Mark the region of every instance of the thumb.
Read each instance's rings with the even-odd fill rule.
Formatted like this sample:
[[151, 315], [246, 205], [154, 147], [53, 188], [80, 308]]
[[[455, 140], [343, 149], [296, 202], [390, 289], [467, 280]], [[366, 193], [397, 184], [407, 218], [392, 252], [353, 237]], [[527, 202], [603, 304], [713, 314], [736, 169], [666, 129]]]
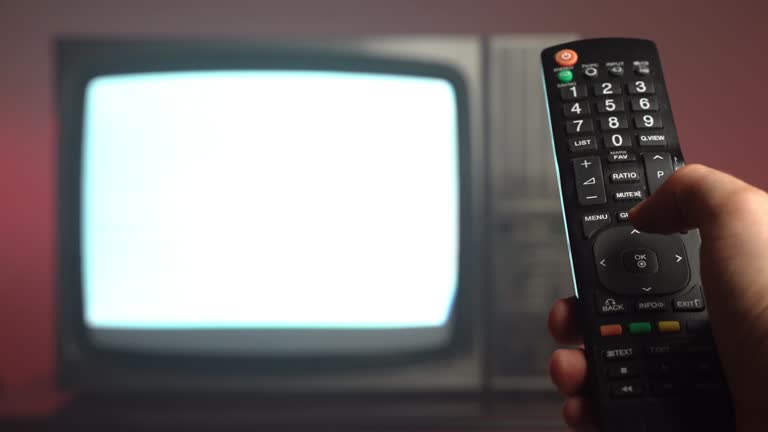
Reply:
[[740, 216], [734, 215], [728, 204], [732, 198], [755, 188], [730, 175], [702, 165], [692, 164], [684, 167], [676, 172], [652, 195], [630, 210], [629, 214], [632, 224], [641, 231], [667, 234], [700, 227], [705, 238], [710, 228], [727, 217]]

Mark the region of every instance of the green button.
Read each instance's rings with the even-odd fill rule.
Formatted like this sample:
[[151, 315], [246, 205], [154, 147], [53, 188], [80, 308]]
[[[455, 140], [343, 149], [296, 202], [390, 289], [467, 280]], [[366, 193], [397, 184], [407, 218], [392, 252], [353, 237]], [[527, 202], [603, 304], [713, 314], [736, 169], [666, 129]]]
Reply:
[[567, 83], [572, 81], [573, 79], [573, 74], [571, 70], [561, 70], [557, 75], [559, 81], [563, 83]]
[[630, 334], [645, 334], [651, 332], [651, 324], [648, 322], [636, 322], [629, 324], [629, 328]]

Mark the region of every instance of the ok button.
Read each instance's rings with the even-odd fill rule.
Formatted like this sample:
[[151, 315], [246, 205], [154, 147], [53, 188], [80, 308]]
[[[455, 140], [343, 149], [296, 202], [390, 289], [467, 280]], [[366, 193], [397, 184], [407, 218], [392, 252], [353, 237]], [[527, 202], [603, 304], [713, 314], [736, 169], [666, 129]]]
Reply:
[[653, 250], [645, 248], [634, 248], [625, 250], [621, 254], [621, 260], [626, 271], [632, 273], [650, 274], [658, 272], [658, 259], [656, 254]]

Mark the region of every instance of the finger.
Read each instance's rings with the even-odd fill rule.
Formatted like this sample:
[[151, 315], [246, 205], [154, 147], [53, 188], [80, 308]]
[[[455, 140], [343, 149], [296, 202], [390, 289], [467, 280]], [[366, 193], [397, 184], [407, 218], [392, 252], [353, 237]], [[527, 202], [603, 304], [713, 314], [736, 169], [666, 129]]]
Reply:
[[558, 300], [552, 307], [549, 314], [548, 323], [549, 330], [554, 339], [559, 343], [567, 345], [574, 345], [581, 344], [583, 340], [581, 329], [581, 324], [578, 315], [577, 301], [575, 297], [571, 297]]
[[575, 396], [567, 399], [563, 405], [562, 414], [564, 420], [568, 425], [576, 430], [589, 430], [593, 423], [592, 408], [589, 400], [582, 396]]
[[587, 364], [584, 351], [580, 349], [558, 349], [553, 353], [550, 363], [550, 376], [552, 381], [561, 393], [566, 396], [573, 396], [581, 392], [586, 382], [587, 370]]
[[657, 191], [630, 210], [629, 214], [632, 224], [641, 231], [664, 233], [671, 233], [694, 228], [700, 228], [717, 220], [730, 210], [726, 203], [741, 191], [754, 188], [738, 179], [722, 172], [697, 164], [693, 164], [681, 168], [662, 184]]

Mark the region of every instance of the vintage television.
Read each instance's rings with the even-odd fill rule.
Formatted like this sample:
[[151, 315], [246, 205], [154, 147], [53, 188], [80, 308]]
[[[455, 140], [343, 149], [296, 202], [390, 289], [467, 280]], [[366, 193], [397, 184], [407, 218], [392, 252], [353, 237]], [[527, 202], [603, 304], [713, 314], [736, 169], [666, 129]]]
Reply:
[[[529, 143], [546, 135], [540, 84], [535, 59], [539, 48], [568, 37], [423, 37], [354, 38], [343, 41], [152, 41], [121, 39], [60, 39], [57, 44], [59, 290], [58, 295], [58, 376], [63, 386], [106, 410], [156, 411], [171, 401], [187, 400], [185, 415], [194, 417], [214, 405], [242, 408], [259, 421], [367, 421], [373, 419], [476, 418], [488, 413], [488, 403], [499, 395], [550, 394], [544, 372], [526, 365], [526, 357], [545, 358], [550, 346], [530, 330], [532, 318], [549, 303], [529, 291], [539, 289], [531, 273], [531, 241], [520, 238], [521, 221], [534, 224], [553, 216], [543, 234], [524, 228], [541, 250], [567, 264], [554, 182], [549, 183], [551, 156], [547, 141]], [[545, 271], [560, 288], [543, 295], [549, 299], [569, 290], [569, 268], [553, 268]], [[518, 145], [537, 149], [539, 156], [502, 154]]]

